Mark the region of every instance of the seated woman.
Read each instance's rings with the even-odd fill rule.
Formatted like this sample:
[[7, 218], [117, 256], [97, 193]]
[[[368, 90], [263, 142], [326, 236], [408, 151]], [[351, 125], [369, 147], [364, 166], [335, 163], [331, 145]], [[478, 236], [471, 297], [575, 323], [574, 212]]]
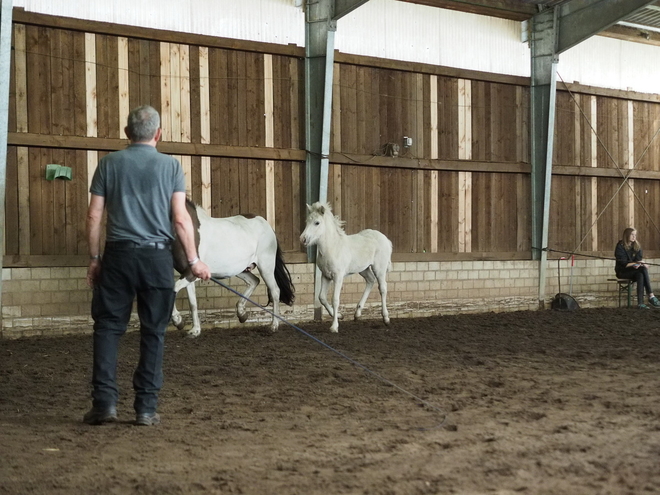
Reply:
[[649, 302], [653, 307], [660, 307], [660, 301], [654, 295], [651, 286], [648, 271], [646, 265], [643, 261], [643, 254], [642, 249], [637, 239], [637, 231], [633, 228], [626, 228], [623, 233], [622, 239], [617, 243], [615, 250], [615, 271], [617, 278], [634, 280], [637, 284], [638, 309], [650, 309], [644, 302], [644, 291], [646, 290]]

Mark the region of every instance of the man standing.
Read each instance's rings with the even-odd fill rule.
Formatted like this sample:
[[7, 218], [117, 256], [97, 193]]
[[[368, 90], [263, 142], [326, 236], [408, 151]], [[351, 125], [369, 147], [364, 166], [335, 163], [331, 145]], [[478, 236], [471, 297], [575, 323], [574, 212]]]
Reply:
[[[162, 368], [165, 332], [170, 319], [175, 296], [173, 260], [170, 246], [173, 239], [172, 225], [188, 258], [193, 275], [204, 280], [210, 279], [210, 269], [197, 256], [192, 221], [186, 209], [185, 179], [180, 163], [174, 158], [156, 151], [156, 146], [161, 136], [159, 112], [149, 106], [140, 106], [129, 113], [125, 132], [131, 143], [126, 149], [109, 154], [100, 160], [90, 188], [91, 198], [87, 216], [87, 231], [90, 259], [86, 282], [94, 289], [91, 312], [94, 322], [93, 346], [92, 407], [84, 416], [83, 422], [94, 425], [115, 421], [118, 396], [116, 374], [119, 340], [126, 330], [136, 295], [140, 329], [140, 359], [133, 376], [134, 404], [137, 425], [155, 425], [161, 421], [157, 409], [158, 396], [163, 380]], [[106, 241], [101, 259], [101, 225], [104, 210], [107, 210]]]

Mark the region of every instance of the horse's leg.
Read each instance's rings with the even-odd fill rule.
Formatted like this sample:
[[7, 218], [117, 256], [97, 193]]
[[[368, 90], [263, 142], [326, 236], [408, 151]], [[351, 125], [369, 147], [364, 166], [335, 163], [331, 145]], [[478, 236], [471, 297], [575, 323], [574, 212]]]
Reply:
[[330, 330], [333, 334], [338, 332], [339, 302], [340, 300], [340, 294], [342, 286], [344, 275], [342, 274], [335, 274], [333, 296], [332, 304], [333, 310], [333, 321]]
[[263, 263], [258, 266], [259, 272], [270, 293], [270, 297], [273, 303], [273, 315], [270, 327], [272, 332], [276, 331], [279, 325], [279, 319], [275, 315], [280, 316], [280, 290], [275, 277], [275, 268], [274, 264], [267, 263]]
[[184, 278], [180, 278], [175, 284], [174, 288], [175, 298], [175, 302], [173, 306], [171, 319], [173, 324], [175, 325], [178, 330], [182, 330], [184, 326], [184, 322], [182, 317], [176, 306], [176, 297], [179, 291], [183, 288], [187, 286], [190, 282]]
[[371, 267], [369, 267], [366, 269], [359, 273], [365, 280], [366, 285], [364, 291], [360, 300], [356, 308], [354, 316], [354, 320], [358, 320], [361, 316], [364, 306], [374, 284], [376, 280], [376, 278], [373, 273]]
[[187, 337], [196, 337], [200, 335], [201, 331], [201, 325], [198, 313], [198, 307], [196, 298], [196, 294], [195, 283], [189, 283], [186, 287], [193, 324], [192, 328], [187, 332]]
[[236, 305], [237, 315], [240, 322], [243, 323], [248, 320], [248, 314], [245, 308], [247, 300], [245, 299], [250, 297], [260, 282], [260, 279], [255, 275], [250, 272], [243, 272], [235, 275], [247, 284], [247, 287], [243, 295], [245, 297], [240, 297]]

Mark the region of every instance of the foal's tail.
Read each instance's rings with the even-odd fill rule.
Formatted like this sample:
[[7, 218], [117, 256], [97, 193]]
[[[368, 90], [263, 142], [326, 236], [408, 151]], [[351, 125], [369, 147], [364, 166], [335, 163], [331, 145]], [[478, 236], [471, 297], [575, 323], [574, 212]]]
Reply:
[[[295, 289], [291, 279], [290, 273], [284, 262], [282, 252], [278, 243], [277, 245], [276, 260], [274, 275], [278, 286], [280, 290], [280, 302], [291, 306], [295, 299]], [[269, 298], [270, 300], [270, 293]]]

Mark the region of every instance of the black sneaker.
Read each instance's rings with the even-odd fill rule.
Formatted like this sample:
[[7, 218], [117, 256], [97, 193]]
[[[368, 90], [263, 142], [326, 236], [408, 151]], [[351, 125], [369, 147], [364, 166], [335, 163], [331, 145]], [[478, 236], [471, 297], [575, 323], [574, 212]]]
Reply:
[[160, 415], [156, 412], [151, 413], [136, 413], [136, 419], [135, 424], [139, 426], [152, 426], [160, 424]]
[[85, 414], [83, 418], [83, 422], [90, 425], [99, 425], [110, 422], [113, 422], [117, 420], [117, 414], [115, 406], [111, 406], [101, 409], [97, 409], [93, 407]]

